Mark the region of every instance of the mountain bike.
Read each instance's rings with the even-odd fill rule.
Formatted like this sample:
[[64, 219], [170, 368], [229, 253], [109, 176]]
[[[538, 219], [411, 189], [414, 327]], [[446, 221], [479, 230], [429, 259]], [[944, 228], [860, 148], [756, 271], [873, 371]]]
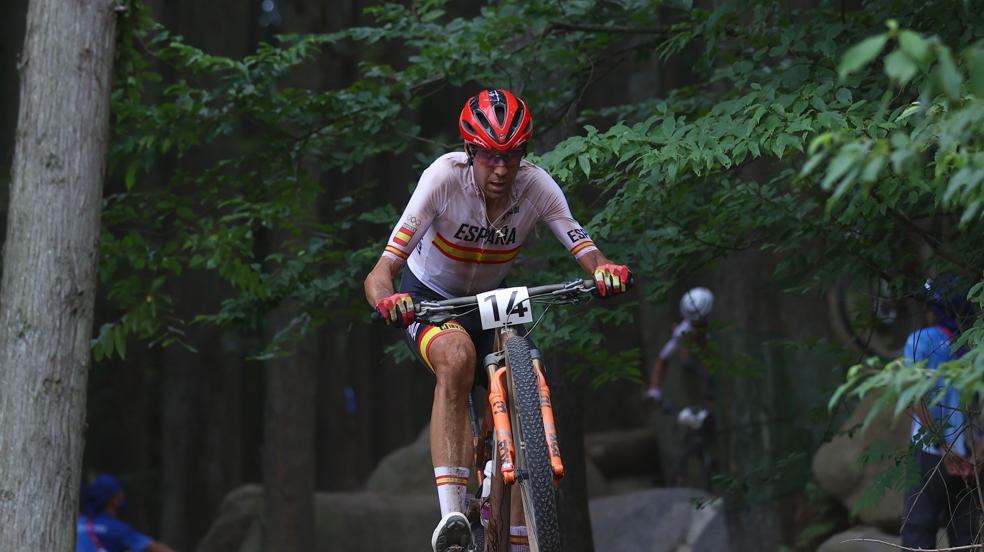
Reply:
[[674, 460], [667, 474], [665, 483], [670, 486], [697, 488], [710, 492], [712, 491], [712, 481], [717, 469], [713, 454], [713, 446], [715, 434], [715, 420], [712, 414], [697, 422], [692, 415], [685, 415], [684, 411], [699, 412], [702, 408], [698, 406], [686, 406], [682, 408], [675, 406], [671, 403], [665, 401], [658, 406], [662, 414], [673, 417], [677, 428], [681, 431], [680, 451]]
[[878, 278], [856, 279], [845, 273], [838, 278], [834, 287], [827, 295], [828, 308], [832, 327], [836, 335], [844, 342], [863, 351], [872, 353], [887, 358], [896, 358], [902, 355], [902, 347], [908, 334], [921, 324], [922, 307], [910, 297], [901, 296], [893, 290], [886, 280]]
[[[474, 401], [470, 401], [473, 433], [475, 469], [482, 490], [485, 485], [485, 468], [491, 460], [488, 496], [472, 500], [471, 517], [476, 550], [488, 552], [507, 552], [510, 545], [511, 492], [514, 486], [519, 485], [531, 552], [558, 552], [562, 549], [556, 503], [556, 486], [563, 477], [564, 472], [548, 384], [540, 351], [532, 345], [523, 329], [525, 324], [533, 323], [533, 304], [572, 304], [589, 300], [595, 289], [594, 281], [588, 279], [535, 287], [510, 287], [470, 296], [437, 301], [421, 301], [415, 305], [416, 319], [435, 326], [478, 309], [484, 330], [495, 330], [493, 352], [485, 357], [482, 364], [489, 381], [488, 405], [480, 415]], [[482, 509], [488, 513], [488, 519], [475, 520], [482, 517]]]

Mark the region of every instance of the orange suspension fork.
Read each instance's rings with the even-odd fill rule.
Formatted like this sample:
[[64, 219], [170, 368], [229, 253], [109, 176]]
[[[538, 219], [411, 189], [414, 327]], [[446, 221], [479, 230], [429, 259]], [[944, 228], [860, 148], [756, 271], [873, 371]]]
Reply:
[[550, 396], [550, 391], [543, 374], [543, 368], [542, 363], [539, 358], [533, 358], [533, 365], [537, 378], [539, 390], [541, 414], [543, 422], [546, 440], [555, 482], [563, 478], [565, 473], [564, 468], [560, 454], [559, 444]]
[[514, 446], [512, 436], [511, 425], [508, 410], [506, 406], [506, 369], [503, 367], [496, 370], [490, 381], [489, 401], [492, 414], [499, 457], [502, 461], [501, 466], [504, 482], [508, 485], [512, 485], [515, 481], [514, 458]]

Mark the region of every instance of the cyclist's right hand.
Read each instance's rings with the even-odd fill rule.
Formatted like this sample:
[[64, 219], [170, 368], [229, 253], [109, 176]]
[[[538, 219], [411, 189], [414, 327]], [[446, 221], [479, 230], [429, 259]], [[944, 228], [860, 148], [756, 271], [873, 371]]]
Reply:
[[408, 294], [404, 293], [396, 293], [379, 301], [376, 306], [377, 311], [388, 325], [394, 325], [406, 328], [414, 321], [415, 315], [414, 305], [412, 297]]

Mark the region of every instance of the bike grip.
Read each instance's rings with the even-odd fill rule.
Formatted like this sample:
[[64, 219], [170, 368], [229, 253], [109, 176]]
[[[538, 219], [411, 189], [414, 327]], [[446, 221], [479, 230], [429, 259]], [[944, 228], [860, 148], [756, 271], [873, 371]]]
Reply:
[[373, 322], [379, 322], [383, 321], [383, 316], [377, 311], [379, 310], [373, 310], [370, 315], [370, 321]]

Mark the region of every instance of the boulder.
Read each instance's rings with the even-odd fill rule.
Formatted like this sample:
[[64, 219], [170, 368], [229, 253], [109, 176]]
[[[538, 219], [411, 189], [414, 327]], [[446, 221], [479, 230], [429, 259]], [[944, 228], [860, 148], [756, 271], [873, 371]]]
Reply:
[[415, 441], [388, 454], [378, 465], [368, 479], [366, 487], [369, 492], [381, 494], [396, 494], [401, 495], [414, 494], [431, 496], [435, 501], [437, 496], [429, 443], [429, 426], [425, 426]]
[[195, 550], [199, 552], [245, 552], [244, 543], [248, 540], [252, 533], [256, 533], [261, 525], [263, 505], [263, 491], [260, 485], [250, 484], [235, 489], [225, 496], [221, 504], [219, 514]]
[[591, 500], [590, 504], [592, 527], [596, 550], [608, 552], [636, 551], [644, 549], [650, 552], [682, 552], [712, 550], [716, 552], [728, 552], [727, 531], [719, 500], [709, 501], [699, 510], [694, 501], [705, 501], [710, 497], [702, 490], [679, 488], [658, 488]]
[[[370, 550], [384, 552], [399, 552], [420, 548], [420, 543], [429, 543], [435, 522], [441, 518], [437, 500], [431, 495], [388, 495], [373, 493], [317, 493], [315, 499], [316, 552], [342, 550]], [[257, 485], [248, 485], [232, 491], [223, 502], [220, 514], [196, 549], [197, 552], [262, 552], [263, 489]]]
[[656, 433], [647, 427], [638, 429], [610, 431], [587, 434], [585, 438], [585, 448], [587, 456], [592, 460], [604, 476], [609, 479], [628, 476], [645, 476], [652, 478], [659, 473], [660, 448]]
[[[883, 449], [902, 451], [908, 446], [910, 429], [908, 421], [904, 417], [893, 421], [890, 410], [879, 414], [865, 431], [860, 431], [860, 425], [867, 415], [876, 399], [870, 396], [861, 401], [841, 428], [841, 433], [820, 448], [814, 456], [812, 466], [814, 475], [822, 489], [839, 500], [849, 511], [853, 511], [864, 492], [888, 466], [889, 460], [864, 464], [860, 460], [862, 453], [872, 445]], [[859, 521], [865, 525], [877, 527], [887, 532], [898, 533], [902, 511], [903, 495], [900, 491], [888, 490], [879, 502], [874, 507], [857, 511]], [[855, 428], [853, 436], [845, 433]]]
[[[392, 452], [383, 459], [369, 477], [366, 487], [369, 492], [381, 494], [415, 494], [431, 496], [436, 500], [436, 493], [429, 444], [429, 429], [426, 425], [415, 441]], [[586, 471], [585, 476], [589, 498], [604, 496], [611, 493], [608, 482], [590, 456], [586, 460]], [[471, 484], [476, 485], [477, 480], [473, 475]]]
[[[728, 551], [727, 531], [719, 500], [712, 500], [699, 510], [694, 501], [708, 499], [704, 491], [678, 488], [661, 488], [591, 500], [592, 529], [597, 550], [607, 552], [638, 551], [643, 543], [652, 552]], [[425, 549], [435, 524], [440, 517], [437, 501], [430, 495], [398, 495], [363, 492], [359, 493], [317, 493], [315, 501], [316, 545], [314, 552], [342, 550], [369, 550], [388, 552]], [[224, 499], [220, 514], [198, 546], [195, 552], [262, 552], [263, 510], [263, 488], [257, 485], [247, 485], [234, 490]]]
[[315, 521], [316, 525], [318, 549], [323, 552], [345, 550], [369, 550], [383, 552], [404, 552], [408, 550], [426, 549], [436, 524], [441, 518], [439, 505], [434, 492], [427, 495], [385, 495], [373, 493], [319, 493], [316, 497]]

